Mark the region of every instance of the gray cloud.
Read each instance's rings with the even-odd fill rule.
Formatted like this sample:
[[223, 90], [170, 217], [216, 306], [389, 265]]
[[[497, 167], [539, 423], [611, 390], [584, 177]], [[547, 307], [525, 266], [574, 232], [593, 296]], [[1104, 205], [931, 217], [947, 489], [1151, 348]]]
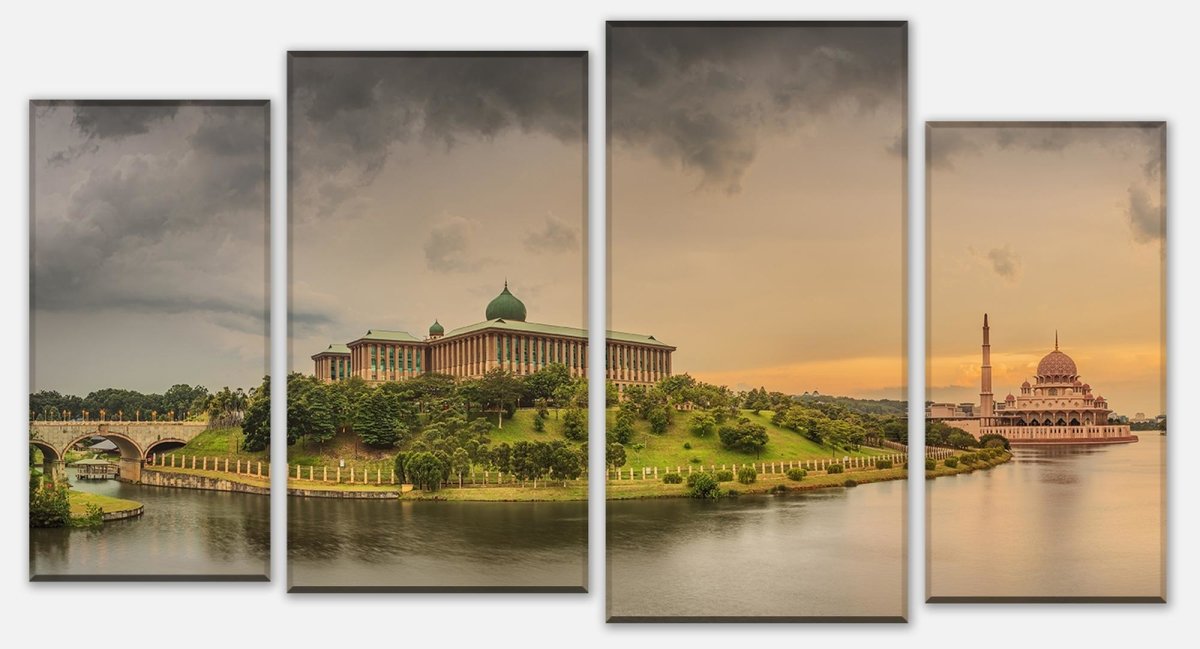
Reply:
[[319, 216], [333, 216], [338, 206], [320, 198], [325, 194], [342, 195], [367, 185], [389, 159], [396, 143], [422, 142], [429, 146], [452, 147], [465, 140], [492, 139], [508, 131], [543, 133], [567, 142], [583, 144], [586, 122], [584, 57], [511, 56], [396, 56], [296, 56], [291, 61], [289, 84], [289, 115], [294, 127], [292, 169], [295, 180], [320, 208]]
[[463, 272], [477, 270], [485, 263], [485, 259], [476, 253], [474, 239], [475, 223], [468, 219], [453, 215], [432, 228], [424, 246], [426, 265], [429, 270], [440, 272]]
[[993, 271], [998, 275], [1005, 279], [1014, 280], [1018, 277], [1021, 269], [1021, 257], [1015, 253], [1007, 243], [1001, 248], [993, 248], [989, 250], [986, 256], [991, 263]]
[[979, 155], [989, 146], [1002, 150], [1018, 150], [1047, 153], [1059, 153], [1076, 146], [1099, 146], [1139, 160], [1142, 171], [1147, 179], [1157, 179], [1161, 171], [1162, 152], [1160, 127], [1149, 127], [1133, 123], [1127, 125], [1035, 123], [1026, 125], [964, 126], [960, 127], [946, 126], [934, 128], [930, 146], [929, 161], [934, 168], [953, 169], [954, 159], [968, 155]]
[[266, 321], [266, 259], [265, 109], [262, 105], [157, 107], [152, 111], [113, 105], [67, 105], [43, 114], [35, 127], [51, 134], [68, 122], [90, 146], [75, 157], [56, 160], [51, 155], [41, 173], [31, 270], [34, 307], [42, 311], [90, 313], [102, 308], [132, 314], [191, 314], [235, 332], [263, 334]]
[[579, 237], [576, 229], [552, 214], [546, 214], [542, 229], [529, 236], [525, 241], [525, 249], [532, 253], [579, 251]]
[[1163, 210], [1150, 196], [1146, 191], [1136, 186], [1131, 186], [1128, 191], [1129, 195], [1129, 205], [1127, 211], [1134, 240], [1139, 243], [1146, 243], [1161, 240], [1164, 232]]
[[903, 28], [739, 27], [663, 27], [623, 26], [610, 28], [609, 66], [610, 134], [624, 144], [646, 148], [663, 161], [700, 175], [700, 187], [732, 193], [740, 191], [742, 178], [754, 162], [760, 138], [832, 112], [871, 112], [886, 106], [899, 106], [904, 94], [905, 58], [905, 32]]
[[86, 103], [74, 104], [73, 125], [83, 134], [89, 137], [118, 139], [129, 136], [147, 133], [154, 124], [174, 117], [179, 108], [175, 104], [124, 105], [105, 103], [94, 104]]

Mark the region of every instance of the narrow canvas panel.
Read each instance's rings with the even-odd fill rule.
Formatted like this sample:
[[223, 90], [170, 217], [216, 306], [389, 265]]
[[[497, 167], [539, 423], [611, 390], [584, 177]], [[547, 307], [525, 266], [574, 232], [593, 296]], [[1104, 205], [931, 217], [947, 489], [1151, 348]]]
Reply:
[[611, 326], [610, 338], [604, 371], [610, 388], [606, 416], [608, 613], [612, 621], [904, 620], [906, 613], [905, 513], [907, 465], [904, 255], [906, 203], [906, 23], [608, 23], [608, 129]]
[[928, 304], [927, 489], [927, 596], [930, 601], [1164, 601], [1165, 591], [1165, 125], [1161, 123], [937, 123], [927, 127]]
[[33, 580], [266, 580], [269, 569], [269, 332], [269, 106], [267, 101], [34, 101], [30, 111], [31, 270], [30, 477], [30, 573]]
[[289, 586], [294, 591], [584, 591], [587, 566], [587, 393], [586, 371], [587, 59], [582, 52], [313, 53], [289, 56], [289, 168], [291, 268], [290, 365], [287, 400]]

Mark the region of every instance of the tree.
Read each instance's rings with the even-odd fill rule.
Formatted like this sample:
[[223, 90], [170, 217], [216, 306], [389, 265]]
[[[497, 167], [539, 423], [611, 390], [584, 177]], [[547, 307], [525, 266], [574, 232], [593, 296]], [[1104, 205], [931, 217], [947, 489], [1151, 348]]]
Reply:
[[624, 410], [618, 410], [614, 424], [611, 429], [613, 440], [621, 444], [627, 444], [632, 440], [634, 416], [631, 412]]
[[610, 443], [606, 448], [605, 459], [606, 457], [606, 465], [615, 468], [619, 468], [625, 465], [627, 461], [627, 457], [625, 447], [619, 443]]
[[584, 413], [580, 408], [572, 407], [567, 409], [563, 417], [563, 433], [566, 438], [575, 441], [585, 440], [587, 437], [587, 427], [586, 417]]
[[733, 426], [722, 426], [719, 432], [719, 438], [723, 445], [728, 448], [758, 455], [770, 440], [765, 427], [754, 423], [743, 417]]
[[427, 491], [438, 491], [442, 485], [446, 468], [442, 461], [433, 454], [428, 452], [419, 452], [411, 455], [405, 465], [405, 474], [416, 488]]
[[406, 464], [409, 459], [413, 453], [402, 451], [395, 456], [393, 465], [397, 480], [402, 484], [409, 483]]
[[395, 415], [392, 399], [383, 391], [378, 389], [374, 389], [367, 393], [360, 403], [354, 418], [354, 431], [367, 446], [381, 447], [393, 446], [399, 439], [400, 426]]
[[713, 414], [707, 411], [699, 411], [693, 418], [690, 427], [691, 432], [695, 435], [701, 437], [706, 437], [712, 434], [716, 429], [717, 423]]
[[451, 464], [452, 472], [458, 476], [459, 487], [463, 487], [463, 475], [469, 472], [471, 467], [470, 454], [463, 448], [460, 447], [455, 449], [451, 456]]
[[244, 440], [243, 445], [246, 450], [253, 451], [259, 451], [268, 448], [271, 436], [270, 423], [270, 376], [265, 376], [260, 387], [254, 390], [248, 400], [243, 423]]
[[647, 418], [649, 422], [651, 431], [656, 434], [663, 434], [667, 432], [670, 424], [670, 413], [668, 407], [664, 406], [659, 406], [651, 409], [648, 414]]
[[549, 454], [548, 473], [564, 481], [566, 487], [566, 481], [576, 479], [581, 476], [585, 461], [581, 460], [580, 454], [562, 442], [556, 442], [552, 447]]
[[502, 473], [512, 473], [512, 449], [508, 443], [502, 442], [492, 449], [490, 455], [490, 464]]

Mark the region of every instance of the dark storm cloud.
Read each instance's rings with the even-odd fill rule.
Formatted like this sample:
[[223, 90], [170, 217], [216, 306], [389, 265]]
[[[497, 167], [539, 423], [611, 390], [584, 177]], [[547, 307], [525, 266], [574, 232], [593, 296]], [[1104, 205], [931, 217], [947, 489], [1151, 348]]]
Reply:
[[[192, 313], [228, 328], [262, 334], [265, 321], [265, 108], [250, 105], [223, 107], [189, 107], [186, 121], [164, 122], [162, 115], [177, 116], [176, 110], [160, 110], [157, 118], [132, 119], [124, 106], [73, 106], [72, 125], [86, 123], [110, 135], [81, 135], [97, 145], [91, 152], [57, 166], [61, 171], [46, 174], [36, 216], [32, 276], [35, 309], [84, 313], [96, 309], [112, 309], [132, 313]], [[48, 114], [38, 124], [49, 131], [59, 122]], [[112, 118], [103, 113], [110, 109], [119, 115]]]
[[1140, 243], [1146, 243], [1163, 239], [1163, 211], [1160, 205], [1153, 201], [1148, 193], [1140, 187], [1132, 186], [1129, 189], [1129, 203], [1127, 211], [1134, 240]]
[[904, 93], [905, 41], [903, 28], [765, 27], [659, 27], [627, 26], [610, 29], [609, 66], [610, 134], [624, 144], [645, 148], [661, 159], [701, 175], [701, 186], [733, 193], [740, 190], [742, 177], [754, 161], [760, 139], [832, 112], [870, 112], [885, 107], [899, 107]]
[[178, 105], [126, 105], [104, 104], [79, 104], [74, 107], [73, 125], [84, 135], [90, 137], [119, 139], [127, 136], [147, 133], [154, 124], [174, 117], [178, 109]]
[[579, 250], [579, 238], [577, 229], [551, 214], [547, 214], [541, 229], [529, 235], [524, 242], [526, 250], [532, 253], [553, 253]]
[[385, 57], [299, 56], [292, 59], [289, 85], [290, 115], [296, 127], [293, 143], [294, 170], [305, 176], [321, 177], [343, 171], [348, 173], [336, 187], [327, 180], [312, 188], [317, 194], [343, 191], [346, 184], [362, 186], [383, 166], [396, 143], [418, 142], [447, 147], [468, 139], [491, 139], [509, 130], [548, 134], [565, 142], [584, 143], [584, 91], [586, 82], [582, 57], [439, 56], [395, 56]]
[[929, 161], [934, 167], [953, 170], [953, 160], [962, 156], [980, 154], [986, 145], [994, 145], [996, 149], [1048, 153], [1060, 153], [1074, 146], [1098, 146], [1138, 160], [1145, 178], [1157, 179], [1161, 169], [1160, 131], [1156, 128], [1135, 125], [1090, 125], [1081, 123], [1076, 125], [1066, 124], [971, 126], [934, 128]]

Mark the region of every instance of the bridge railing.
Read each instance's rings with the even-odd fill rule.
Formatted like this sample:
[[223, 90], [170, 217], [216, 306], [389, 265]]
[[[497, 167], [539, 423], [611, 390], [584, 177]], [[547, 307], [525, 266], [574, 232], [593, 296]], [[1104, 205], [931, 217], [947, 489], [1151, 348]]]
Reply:
[[219, 472], [251, 477], [270, 478], [270, 462], [240, 458], [201, 456], [172, 453], [150, 455], [147, 464], [152, 467], [172, 468]]
[[[332, 484], [388, 486], [399, 484], [394, 468], [378, 464], [371, 467], [311, 465], [289, 464], [287, 469], [289, 482], [312, 483], [316, 486]], [[470, 471], [462, 473], [461, 482], [463, 487], [519, 486], [532, 484], [532, 481], [522, 481], [512, 473], [501, 472], [496, 470], [473, 467]], [[452, 474], [443, 484], [447, 486], [458, 486], [461, 478], [456, 474]], [[560, 486], [564, 481], [551, 476], [548, 480], [541, 477], [537, 482]], [[579, 478], [565, 481], [571, 484], [584, 484], [587, 478], [585, 474]]]

